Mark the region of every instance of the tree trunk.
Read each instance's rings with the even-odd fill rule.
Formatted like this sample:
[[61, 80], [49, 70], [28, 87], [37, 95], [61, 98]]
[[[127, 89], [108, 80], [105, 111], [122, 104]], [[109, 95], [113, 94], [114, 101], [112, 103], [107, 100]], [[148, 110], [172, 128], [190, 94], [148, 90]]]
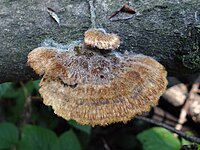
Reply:
[[[132, 18], [128, 20], [121, 20], [113, 22], [109, 20], [110, 16], [124, 4], [117, 1], [94, 0], [94, 4], [96, 16], [96, 23], [97, 27], [103, 28], [107, 31], [117, 33], [121, 38], [121, 45], [119, 49], [121, 51], [127, 50], [136, 53], [140, 53], [151, 56], [155, 58], [166, 67], [167, 71], [172, 75], [180, 75], [189, 74], [200, 71], [200, 0], [134, 0], [130, 1], [130, 5], [134, 8], [136, 12]], [[49, 0], [33, 0], [29, 1], [25, 0], [0, 0], [0, 41], [1, 45], [0, 50], [0, 82], [36, 79], [38, 77], [26, 64], [28, 53], [35, 48], [40, 46], [46, 39], [51, 38], [55, 41], [61, 43], [67, 43], [75, 40], [79, 40], [83, 39], [84, 31], [91, 27], [90, 10], [90, 6], [88, 1], [84, 1], [78, 0], [74, 1], [66, 0], [59, 1]], [[50, 16], [47, 11], [47, 7], [54, 9], [61, 21], [60, 27]]]

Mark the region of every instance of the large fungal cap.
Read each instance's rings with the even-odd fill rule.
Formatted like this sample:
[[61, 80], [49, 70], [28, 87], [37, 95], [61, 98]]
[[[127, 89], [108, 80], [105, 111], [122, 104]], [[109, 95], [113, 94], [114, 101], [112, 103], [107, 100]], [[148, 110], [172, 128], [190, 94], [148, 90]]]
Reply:
[[[57, 49], [47, 48], [37, 48], [30, 53], [28, 57], [28, 61], [30, 65], [37, 73], [44, 72], [44, 74], [40, 84], [41, 87], [39, 91], [44, 99], [43, 102], [47, 105], [52, 106], [56, 114], [66, 119], [66, 120], [73, 119], [81, 124], [100, 125], [105, 125], [117, 122], [126, 122], [138, 114], [149, 111], [151, 107], [157, 105], [159, 98], [165, 90], [167, 83], [166, 76], [166, 72], [163, 66], [153, 59], [143, 55], [126, 55], [122, 57], [118, 57], [114, 55], [107, 56], [99, 55], [97, 52], [91, 51], [81, 46], [74, 48], [74, 51], [58, 51]], [[42, 71], [38, 71], [38, 67], [41, 67], [41, 56], [49, 56], [42, 61], [46, 61], [45, 66]], [[81, 52], [77, 51], [78, 48]]]
[[88, 30], [87, 30], [84, 35], [84, 44], [89, 47], [93, 48], [97, 47], [96, 48], [100, 49], [109, 50], [113, 50], [119, 47], [120, 43], [120, 37], [118, 35], [111, 33], [113, 34], [107, 33], [106, 33], [104, 29], [97, 29], [93, 28]]

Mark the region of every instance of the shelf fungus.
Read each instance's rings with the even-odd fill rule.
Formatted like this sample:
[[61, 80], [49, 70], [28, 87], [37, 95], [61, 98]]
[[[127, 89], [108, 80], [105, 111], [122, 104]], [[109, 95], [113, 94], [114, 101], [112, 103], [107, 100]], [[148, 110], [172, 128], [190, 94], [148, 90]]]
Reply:
[[107, 125], [116, 122], [126, 122], [128, 121], [138, 114], [149, 111], [151, 107], [157, 105], [159, 97], [164, 93], [167, 84], [165, 68], [155, 60], [148, 56], [128, 54], [120, 55], [113, 52], [106, 55], [103, 55], [98, 51], [94, 49], [90, 49], [80, 43], [79, 45], [72, 47], [67, 50], [61, 50], [56, 48], [40, 47], [35, 49], [28, 54], [28, 64], [34, 69], [36, 73], [42, 76], [42, 79], [40, 83], [40, 91], [44, 104], [51, 106], [56, 114], [67, 120], [72, 119], [76, 120], [79, 124], [88, 124], [93, 126], [98, 125]]
[[119, 47], [120, 43], [120, 37], [118, 35], [111, 33], [106, 33], [106, 31], [105, 30], [100, 28], [96, 29], [97, 28], [92, 28], [88, 30], [87, 30], [84, 35], [84, 44], [89, 47], [91, 48], [95, 48], [95, 47], [99, 49], [109, 50], [113, 50]]

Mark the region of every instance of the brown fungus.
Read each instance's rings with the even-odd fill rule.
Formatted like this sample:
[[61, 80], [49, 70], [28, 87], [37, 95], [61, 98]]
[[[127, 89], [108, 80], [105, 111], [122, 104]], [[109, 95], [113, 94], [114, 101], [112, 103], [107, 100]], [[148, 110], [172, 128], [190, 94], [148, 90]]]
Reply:
[[120, 44], [120, 37], [118, 35], [111, 33], [105, 33], [107, 32], [103, 29], [100, 29], [92, 28], [88, 30], [87, 30], [84, 35], [84, 44], [89, 47], [91, 48], [95, 48], [95, 47], [99, 49], [109, 50], [113, 50], [118, 48]]
[[108, 56], [104, 56], [81, 45], [79, 45], [70, 50], [64, 51], [53, 48], [38, 47], [28, 54], [28, 62], [30, 65], [38, 74], [43, 75], [40, 85], [40, 89], [39, 91], [42, 95], [44, 104], [51, 106], [56, 114], [67, 120], [72, 119], [76, 120], [79, 124], [88, 124], [93, 126], [98, 125], [107, 125], [116, 122], [126, 122], [133, 118], [136, 114], [140, 114], [143, 112], [148, 112], [152, 106], [156, 106], [160, 97], [165, 90], [167, 83], [166, 76], [166, 72], [163, 66], [149, 56], [140, 55], [126, 54], [122, 56], [111, 54]]

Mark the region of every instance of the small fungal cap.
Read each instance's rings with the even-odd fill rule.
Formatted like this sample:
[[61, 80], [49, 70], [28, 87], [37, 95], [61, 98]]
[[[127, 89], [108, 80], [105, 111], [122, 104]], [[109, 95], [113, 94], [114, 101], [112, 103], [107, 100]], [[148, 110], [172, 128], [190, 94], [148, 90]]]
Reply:
[[117, 49], [120, 45], [120, 37], [118, 35], [111, 33], [106, 33], [104, 29], [97, 29], [93, 28], [88, 30], [87, 30], [84, 35], [84, 44], [89, 47], [93, 48], [97, 47], [95, 48], [107, 50], [112, 50]]
[[159, 98], [165, 90], [167, 84], [165, 68], [155, 60], [150, 57], [142, 55], [131, 55], [119, 56], [114, 54], [105, 57], [94, 51], [92, 51], [83, 46], [79, 46], [81, 53], [76, 50], [72, 51], [58, 51], [57, 49], [49, 48], [38, 48], [33, 50], [28, 56], [28, 62], [35, 71], [41, 75], [41, 71], [43, 75], [40, 85], [40, 89], [39, 91], [43, 99], [44, 104], [51, 106], [56, 114], [67, 120], [72, 119], [76, 120], [79, 124], [88, 124], [93, 126], [98, 125], [107, 125], [116, 122], [126, 122], [133, 118], [136, 114], [140, 114], [143, 112], [148, 112], [152, 106], [157, 105]]

